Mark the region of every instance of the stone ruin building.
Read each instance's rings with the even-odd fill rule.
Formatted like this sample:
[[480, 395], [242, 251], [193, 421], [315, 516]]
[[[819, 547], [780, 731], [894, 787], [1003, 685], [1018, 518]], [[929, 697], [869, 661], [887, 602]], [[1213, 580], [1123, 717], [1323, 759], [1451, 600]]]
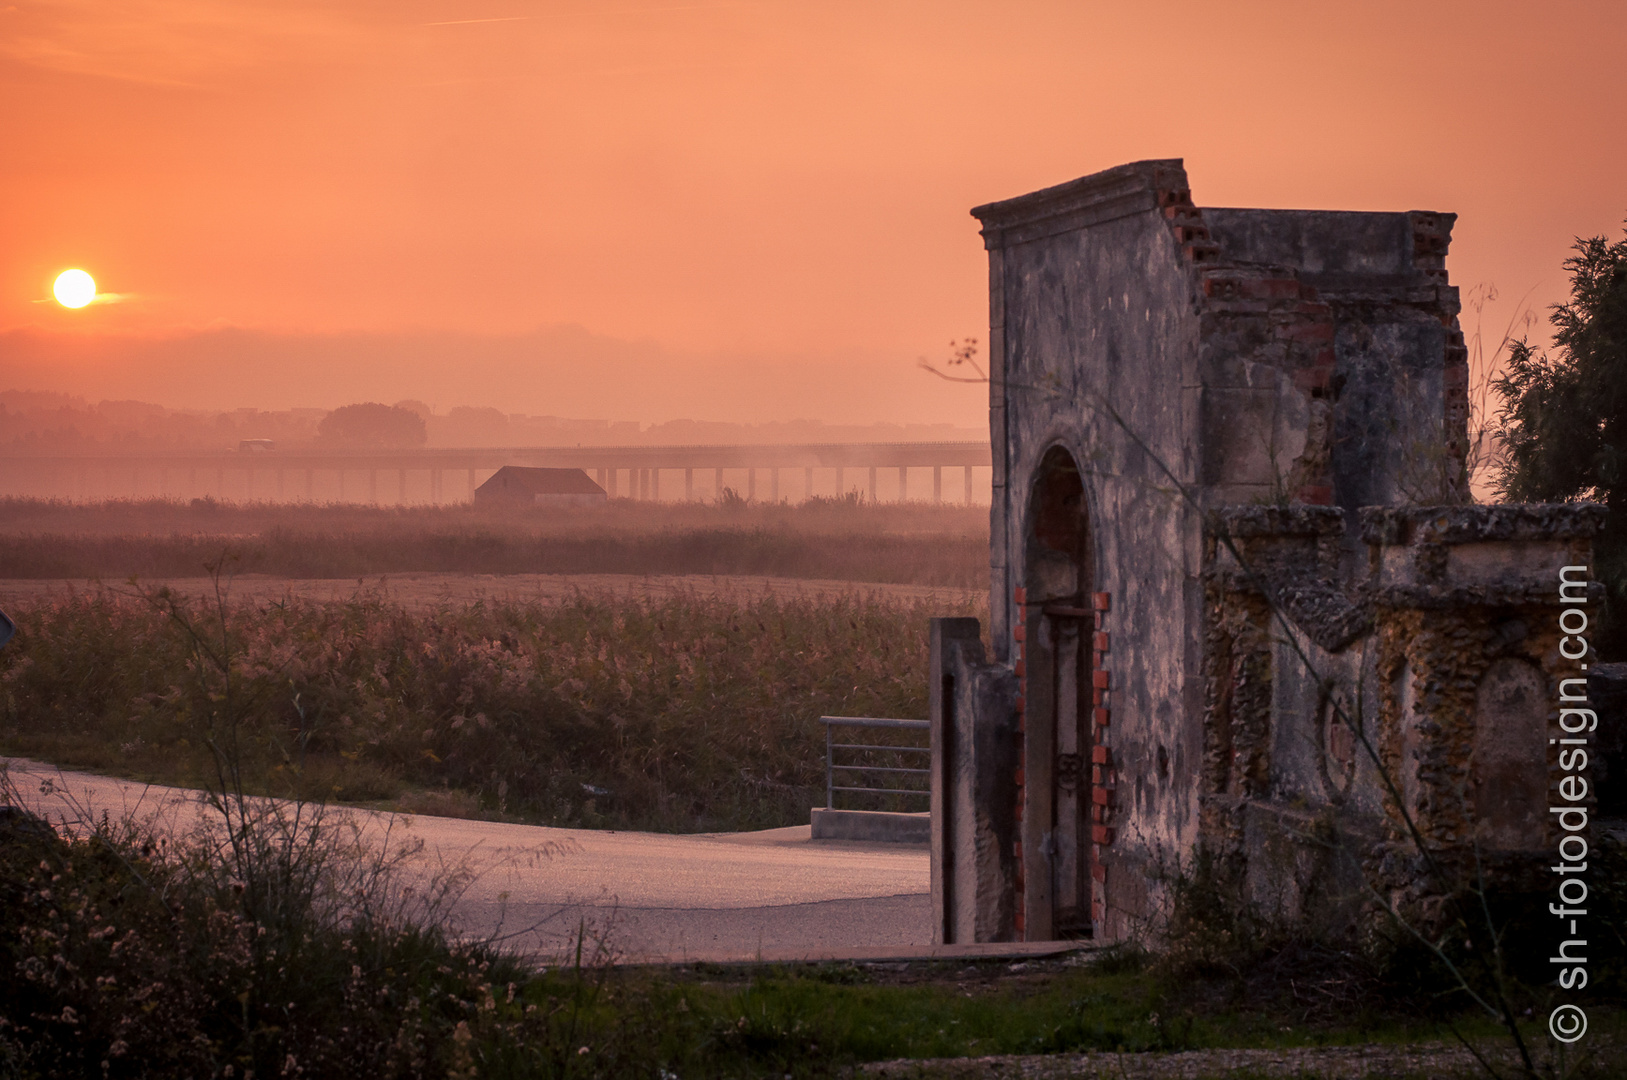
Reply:
[[[1374, 746], [1427, 843], [1444, 851], [1478, 849], [1492, 865], [1551, 847], [1548, 766], [1557, 681], [1577, 673], [1558, 653], [1559, 570], [1589, 564], [1600, 506], [1473, 506], [1464, 491], [1468, 372], [1457, 294], [1444, 269], [1454, 214], [1199, 208], [1180, 160], [1136, 162], [978, 209], [990, 269], [990, 412], [994, 468], [990, 656], [975, 619], [935, 619], [932, 640], [933, 805], [932, 884], [939, 942], [1125, 938], [1157, 915], [1166, 873], [1204, 851], [1244, 898], [1295, 919], [1351, 919], [1367, 882], [1402, 899], [1424, 887], [1409, 877], [1411, 835], [1361, 739]], [[1361, 724], [1360, 736], [1338, 718], [1340, 707]]]

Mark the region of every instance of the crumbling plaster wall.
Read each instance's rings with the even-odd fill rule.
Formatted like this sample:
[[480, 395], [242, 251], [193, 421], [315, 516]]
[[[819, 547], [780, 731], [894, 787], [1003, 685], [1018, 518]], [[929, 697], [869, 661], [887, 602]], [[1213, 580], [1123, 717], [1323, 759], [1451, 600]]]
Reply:
[[1202, 279], [1205, 472], [1213, 506], [1268, 500], [1340, 505], [1352, 513], [1361, 506], [1457, 500], [1467, 412], [1467, 354], [1457, 325], [1458, 293], [1446, 280], [1444, 259], [1455, 215], [1426, 212], [1349, 212], [1203, 208], [1195, 211], [1216, 252]]
[[[1106, 877], [1095, 916], [1097, 937], [1121, 938], [1154, 909], [1154, 865], [1187, 857], [1202, 837], [1236, 865], [1243, 885], [1271, 891], [1257, 869], [1285, 859], [1287, 883], [1272, 902], [1303, 909], [1336, 878], [1300, 842], [1332, 810], [1351, 828], [1380, 835], [1386, 812], [1382, 778], [1337, 721], [1327, 684], [1305, 670], [1331, 674], [1349, 708], [1379, 725], [1397, 686], [1401, 712], [1434, 709], [1429, 677], [1397, 676], [1382, 643], [1403, 618], [1361, 591], [1372, 572], [1355, 523], [1362, 505], [1461, 501], [1468, 383], [1456, 292], [1446, 281], [1444, 260], [1454, 216], [1447, 214], [1201, 209], [1193, 204], [1180, 161], [1139, 162], [977, 209], [990, 262], [992, 660], [1018, 676], [1015, 799], [1018, 822], [1013, 933], [1023, 937], [1024, 880], [1044, 872], [1051, 764], [1049, 745], [1023, 727], [1028, 696], [1049, 705], [1041, 608], [1058, 581], [1056, 553], [1037, 554], [1032, 493], [1048, 454], [1065, 449], [1081, 475], [1092, 580], [1075, 588], [1074, 603], [1095, 603], [1097, 762], [1093, 834]], [[1246, 504], [1227, 532], [1239, 549], [1216, 545], [1212, 515]], [[1256, 561], [1270, 572], [1270, 586], [1248, 580]]]
[[[1332, 577], [1349, 605], [1342, 615], [1333, 596], [1308, 605], [1301, 593], [1308, 577], [1338, 572], [1344, 517], [1336, 509], [1237, 507], [1211, 517], [1207, 541], [1206, 682], [1203, 844], [1248, 899], [1291, 918], [1345, 919], [1378, 886], [1393, 904], [1426, 916], [1442, 889], [1423, 872], [1413, 829], [1451, 874], [1467, 875], [1476, 852], [1489, 872], [1517, 874], [1554, 840], [1546, 811], [1551, 750], [1546, 744], [1556, 681], [1575, 664], [1561, 659], [1553, 606], [1561, 566], [1587, 566], [1603, 508], [1587, 505], [1372, 508], [1362, 511], [1359, 541], [1367, 551], [1367, 572], [1359, 577]], [[1349, 723], [1340, 723], [1328, 707], [1331, 698], [1342, 701]]]
[[[983, 217], [990, 252], [996, 489], [991, 515], [992, 629], [996, 658], [1016, 666], [1024, 660], [1013, 630], [1037, 618], [1041, 596], [1017, 597], [1029, 578], [1023, 562], [1034, 477], [1046, 452], [1059, 445], [1071, 454], [1082, 476], [1096, 579], [1085, 591], [1109, 593], [1110, 685], [1104, 696], [1112, 718], [1105, 734], [1117, 788], [1107, 827], [1114, 829], [1107, 892], [1111, 936], [1125, 933], [1125, 909], [1145, 906], [1142, 891], [1115, 904], [1114, 888], [1144, 886], [1140, 864], [1152, 851], [1185, 848], [1197, 839], [1196, 775], [1201, 755], [1198, 687], [1201, 515], [1177, 490], [1199, 482], [1197, 344], [1200, 327], [1192, 296], [1191, 254], [1163, 211], [1173, 191], [1185, 197], [1185, 173], [1167, 163], [1145, 163], [1095, 177], [1070, 191], [1043, 192]], [[1043, 827], [1025, 819], [1022, 839], [1032, 878]], [[1046, 761], [1024, 760], [1028, 785], [1046, 783]]]

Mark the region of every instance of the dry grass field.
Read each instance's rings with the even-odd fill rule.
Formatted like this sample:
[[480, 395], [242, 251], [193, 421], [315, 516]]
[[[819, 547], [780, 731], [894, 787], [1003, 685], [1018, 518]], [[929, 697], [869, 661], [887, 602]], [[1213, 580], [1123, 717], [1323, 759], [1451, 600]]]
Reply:
[[0, 506], [0, 602], [20, 624], [19, 638], [0, 655], [0, 749], [69, 765], [188, 785], [210, 781], [219, 740], [231, 736], [257, 790], [544, 823], [702, 832], [802, 823], [822, 789], [822, 714], [922, 716], [925, 707], [927, 620], [934, 615], [979, 614], [986, 604], [986, 511], [832, 501], [800, 505], [665, 505], [625, 502], [569, 513], [460, 507], [399, 509], [121, 501], [96, 507], [15, 500]]
[[150, 500], [84, 505], [52, 501], [0, 499], [0, 577], [14, 579], [196, 578], [224, 558], [231, 573], [317, 579], [403, 573], [749, 575], [981, 589], [987, 582], [987, 509], [919, 504], [867, 504], [853, 500], [813, 500], [799, 505], [740, 502], [668, 504], [615, 500], [600, 508], [499, 509], [471, 506], [383, 508], [348, 505], [284, 505]]

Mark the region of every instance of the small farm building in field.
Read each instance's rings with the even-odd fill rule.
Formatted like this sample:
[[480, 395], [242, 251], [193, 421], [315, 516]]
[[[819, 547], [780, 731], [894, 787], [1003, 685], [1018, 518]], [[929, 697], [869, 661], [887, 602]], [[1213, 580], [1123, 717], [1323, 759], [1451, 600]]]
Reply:
[[474, 492], [477, 503], [526, 504], [556, 506], [593, 505], [607, 502], [607, 493], [581, 469], [504, 466]]

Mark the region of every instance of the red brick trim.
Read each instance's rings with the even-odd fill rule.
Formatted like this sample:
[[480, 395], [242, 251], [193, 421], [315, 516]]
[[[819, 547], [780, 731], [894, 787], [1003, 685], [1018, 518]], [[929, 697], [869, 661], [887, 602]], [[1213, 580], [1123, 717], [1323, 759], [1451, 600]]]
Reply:
[[1091, 901], [1091, 916], [1096, 935], [1103, 933], [1107, 874], [1104, 849], [1113, 843], [1115, 831], [1112, 825], [1116, 782], [1111, 749], [1108, 743], [1111, 727], [1110, 631], [1105, 624], [1112, 610], [1111, 595], [1105, 592], [1091, 594], [1091, 605], [1095, 612], [1092, 662], [1093, 707], [1091, 713], [1091, 795], [1092, 847], [1090, 855]]

